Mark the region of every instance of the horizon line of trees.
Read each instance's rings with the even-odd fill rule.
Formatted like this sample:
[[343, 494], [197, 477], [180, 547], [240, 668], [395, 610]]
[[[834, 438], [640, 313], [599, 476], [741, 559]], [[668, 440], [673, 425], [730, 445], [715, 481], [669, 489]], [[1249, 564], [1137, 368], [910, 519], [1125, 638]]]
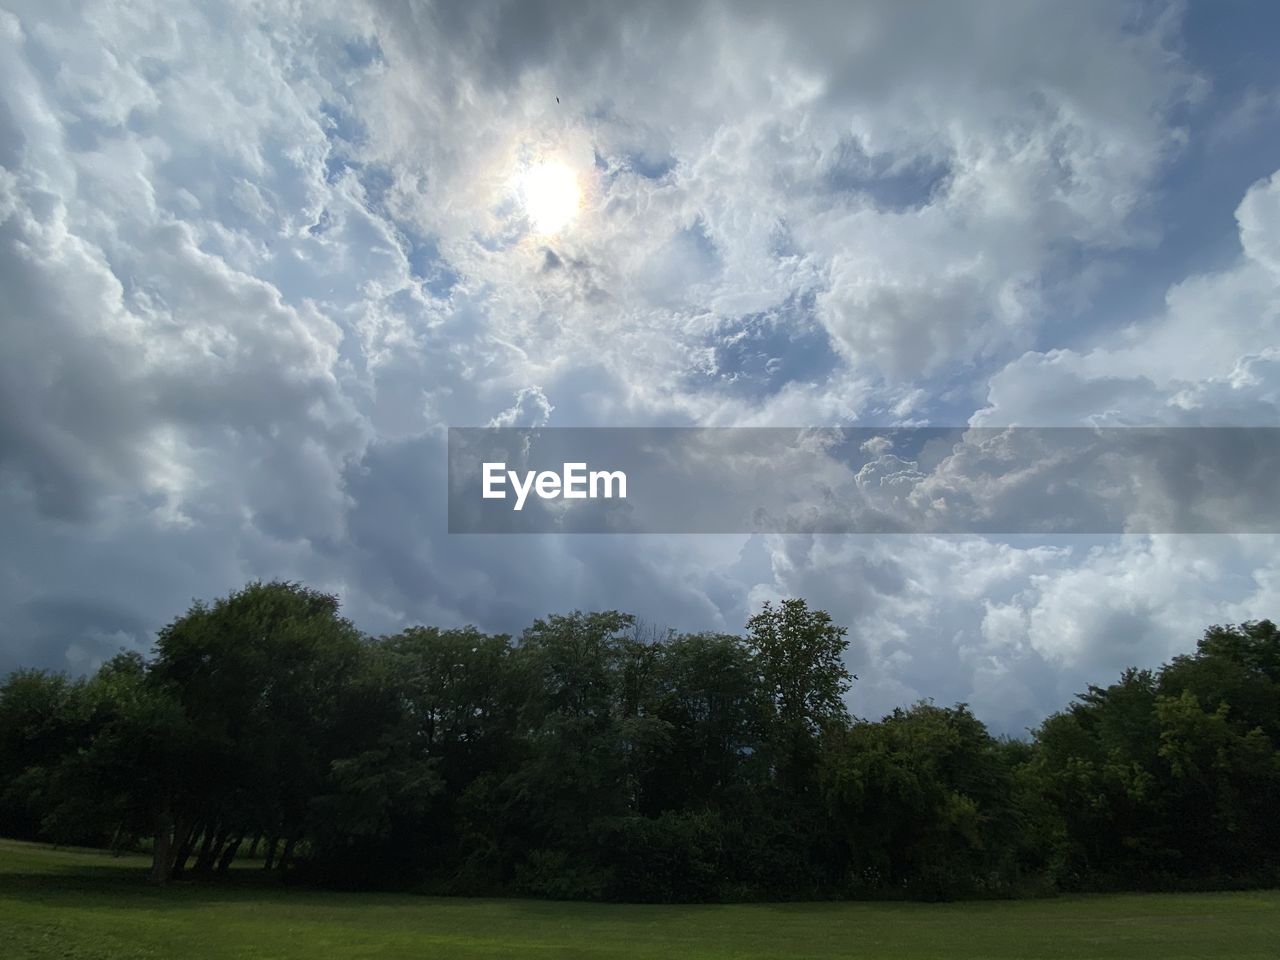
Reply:
[[210, 604], [199, 602], [160, 631], [151, 658], [121, 652], [88, 678], [20, 669], [0, 683], [0, 836], [151, 851], [153, 880], [222, 875], [239, 858], [259, 858], [268, 872], [321, 884], [576, 899], [679, 901], [851, 897], [938, 898], [1035, 895], [1064, 890], [1243, 887], [1280, 884], [1280, 630], [1269, 620], [1208, 628], [1192, 652], [1153, 670], [1127, 669], [1113, 685], [1091, 687], [1022, 740], [994, 737], [966, 707], [919, 702], [873, 722], [849, 715], [846, 630], [799, 599], [764, 605], [739, 635], [647, 631], [621, 612], [576, 613], [537, 620], [518, 637], [422, 626], [374, 639], [340, 616], [337, 598], [290, 582], [256, 582]]

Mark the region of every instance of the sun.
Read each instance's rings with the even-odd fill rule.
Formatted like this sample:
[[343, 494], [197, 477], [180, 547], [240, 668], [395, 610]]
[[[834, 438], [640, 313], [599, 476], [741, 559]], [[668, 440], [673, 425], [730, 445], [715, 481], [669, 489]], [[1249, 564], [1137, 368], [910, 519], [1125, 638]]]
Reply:
[[554, 234], [565, 228], [576, 216], [580, 208], [581, 194], [577, 178], [570, 168], [559, 162], [544, 162], [532, 166], [519, 177], [518, 184], [519, 194], [525, 210], [536, 232], [542, 234]]

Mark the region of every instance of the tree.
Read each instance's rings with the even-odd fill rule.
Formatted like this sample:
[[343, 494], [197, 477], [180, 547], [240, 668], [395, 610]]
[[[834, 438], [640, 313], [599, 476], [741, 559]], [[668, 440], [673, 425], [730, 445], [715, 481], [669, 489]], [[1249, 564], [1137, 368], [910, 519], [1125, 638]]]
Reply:
[[268, 866], [285, 864], [306, 830], [310, 801], [321, 792], [332, 761], [340, 757], [339, 729], [335, 723], [347, 684], [356, 676], [366, 645], [356, 628], [339, 615], [337, 598], [288, 582], [252, 583], [209, 606], [199, 602], [160, 632], [149, 679], [179, 705], [190, 733], [188, 748], [154, 799], [156, 844], [154, 876], [159, 883], [182, 871], [200, 839], [196, 869], [210, 871], [250, 833], [268, 837]]
[[86, 679], [21, 670], [0, 683], [0, 830], [22, 836], [124, 848], [154, 835], [153, 877], [213, 874], [228, 868], [245, 842], [264, 843], [268, 869], [323, 883], [492, 894], [516, 891], [548, 897], [677, 901], [769, 897], [1006, 895], [1059, 888], [1259, 885], [1280, 882], [1280, 631], [1269, 621], [1209, 628], [1195, 650], [1155, 671], [1128, 669], [1111, 685], [1090, 687], [1025, 741], [995, 739], [966, 708], [921, 703], [874, 722], [851, 722], [843, 700], [849, 688], [845, 630], [797, 599], [763, 607], [742, 637], [643, 630], [621, 612], [576, 613], [537, 620], [515, 641], [475, 630], [416, 627], [370, 642], [339, 614], [337, 599], [294, 583], [255, 583], [209, 604], [197, 603], [161, 631], [153, 659], [123, 652]]
[[824, 762], [824, 790], [830, 814], [843, 833], [850, 855], [850, 880], [855, 890], [938, 899], [964, 894], [1008, 892], [1021, 880], [1018, 819], [1014, 803], [1013, 767], [1006, 752], [964, 705], [947, 709], [925, 702], [895, 711], [879, 723], [860, 722], [833, 740]]
[[[516, 816], [505, 820], [506, 846], [516, 857], [517, 882], [527, 891], [555, 895], [600, 895], [605, 883], [596, 869], [601, 851], [591, 829], [598, 820], [626, 814], [632, 801], [628, 773], [628, 732], [625, 728], [620, 665], [625, 639], [634, 622], [631, 616], [610, 612], [539, 618], [522, 636], [515, 666], [524, 695], [517, 721], [523, 734], [522, 761], [503, 783], [503, 793]], [[548, 870], [557, 874], [554, 884], [547, 884]]]
[[1275, 745], [1280, 726], [1280, 634], [1269, 620], [1207, 629], [1194, 654], [1177, 657], [1157, 672], [1130, 670], [1108, 688], [1092, 687], [1065, 711], [1048, 718], [1036, 734], [1036, 765], [1046, 794], [1060, 811], [1067, 837], [1064, 881], [1070, 886], [1162, 887], [1171, 885], [1275, 882], [1280, 833], [1272, 812], [1280, 802], [1280, 756]]
[[765, 601], [762, 611], [749, 619], [747, 641], [756, 658], [761, 680], [774, 705], [778, 721], [784, 726], [797, 726], [815, 733], [827, 724], [846, 722], [849, 716], [843, 698], [851, 684], [851, 677], [842, 660], [848, 645], [846, 628], [835, 625], [828, 612], [809, 609], [804, 600], [789, 598], [776, 607]]
[[1069, 885], [1087, 877], [1105, 884], [1126, 884], [1164, 869], [1170, 855], [1161, 838], [1161, 768], [1158, 754], [1159, 728], [1156, 713], [1156, 678], [1150, 671], [1126, 670], [1118, 682], [1105, 688], [1092, 686], [1064, 711], [1048, 718], [1037, 732], [1038, 764], [1044, 789], [1064, 818], [1068, 840], [1066, 870]]
[[[512, 649], [507, 635], [488, 635], [471, 628], [452, 630], [415, 627], [378, 640], [371, 650], [372, 690], [360, 698], [365, 703], [388, 701], [378, 717], [368, 717], [351, 725], [354, 745], [362, 732], [366, 742], [378, 732], [374, 750], [343, 761], [334, 770], [349, 808], [355, 784], [368, 794], [359, 848], [352, 848], [346, 858], [376, 863], [384, 879], [440, 875], [457, 870], [464, 855], [462, 825], [467, 812], [462, 800], [473, 783], [490, 771], [509, 768], [514, 748], [516, 704], [510, 666]], [[372, 800], [381, 797], [377, 831], [370, 828]], [[334, 838], [325, 844], [327, 856], [342, 831], [330, 831]]]
[[654, 697], [649, 709], [671, 729], [670, 750], [655, 762], [642, 789], [644, 814], [656, 814], [668, 810], [725, 809], [739, 801], [744, 793], [758, 785], [756, 757], [765, 731], [767, 718], [765, 698], [761, 695], [751, 656], [739, 637], [719, 634], [692, 634], [673, 637], [660, 648]]
[[66, 675], [33, 670], [19, 670], [9, 675], [0, 687], [0, 835], [30, 839], [40, 836], [42, 819], [49, 811], [48, 781], [52, 769], [84, 743], [91, 734], [91, 718], [85, 708], [85, 680], [71, 681]]

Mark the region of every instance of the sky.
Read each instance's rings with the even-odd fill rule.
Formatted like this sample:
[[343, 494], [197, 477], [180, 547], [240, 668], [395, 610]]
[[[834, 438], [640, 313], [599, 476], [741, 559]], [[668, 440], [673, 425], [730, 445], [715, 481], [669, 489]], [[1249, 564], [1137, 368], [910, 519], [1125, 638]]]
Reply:
[[[188, 607], [256, 579], [289, 578], [338, 594], [355, 624], [375, 635], [419, 623], [515, 632], [545, 613], [620, 608], [657, 627], [737, 632], [764, 600], [802, 596], [850, 628], [853, 713], [870, 718], [922, 698], [967, 704], [997, 732], [1020, 734], [1087, 686], [1190, 650], [1206, 625], [1280, 616], [1280, 554], [1275, 536], [448, 535], [444, 443], [449, 426], [1273, 426], [1280, 408], [1280, 9], [1266, 2], [772, 3], [371, 2], [0, 3], [0, 672], [24, 666], [88, 672], [121, 648], [148, 651], [156, 630]], [[569, 221], [547, 230], [530, 201], [529, 176], [567, 170], [581, 198]]]

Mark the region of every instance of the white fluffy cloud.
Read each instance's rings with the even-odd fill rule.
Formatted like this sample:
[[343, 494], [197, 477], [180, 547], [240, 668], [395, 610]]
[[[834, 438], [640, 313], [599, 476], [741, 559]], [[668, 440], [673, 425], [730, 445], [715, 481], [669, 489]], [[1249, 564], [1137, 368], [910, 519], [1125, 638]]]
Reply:
[[972, 417], [974, 425], [1186, 424], [1199, 425], [1273, 425], [1280, 411], [1280, 247], [1280, 175], [1279, 171], [1250, 187], [1236, 210], [1241, 250], [1229, 267], [1188, 277], [1168, 291], [1164, 311], [1122, 330], [1102, 332], [1092, 349], [1027, 352], [991, 377], [987, 406]]

